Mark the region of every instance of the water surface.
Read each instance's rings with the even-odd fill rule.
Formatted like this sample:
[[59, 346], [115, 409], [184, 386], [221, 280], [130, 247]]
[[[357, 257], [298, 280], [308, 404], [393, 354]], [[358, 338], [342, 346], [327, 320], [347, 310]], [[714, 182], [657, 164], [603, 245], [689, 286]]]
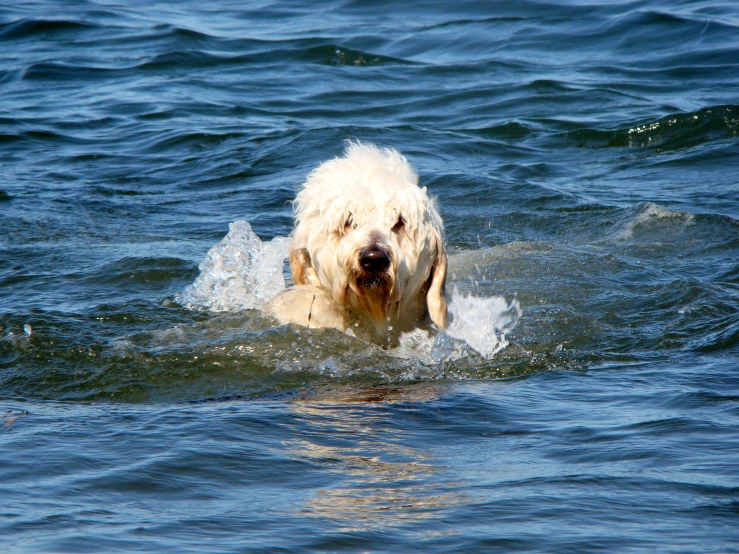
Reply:
[[[0, 8], [0, 545], [6, 552], [296, 552], [326, 551], [739, 552], [739, 295], [739, 11], [732, 2], [713, 1], [373, 3], [359, 1], [162, 3], [40, 0]], [[520, 305], [523, 314], [513, 330], [472, 333], [440, 345], [421, 340], [385, 350], [332, 330], [277, 327], [253, 309], [200, 309], [181, 301], [210, 249], [224, 240], [233, 222], [246, 221], [263, 243], [288, 236], [292, 227], [290, 199], [315, 165], [340, 154], [348, 137], [402, 150], [439, 202], [451, 256], [449, 289], [479, 330], [501, 314], [495, 298]]]

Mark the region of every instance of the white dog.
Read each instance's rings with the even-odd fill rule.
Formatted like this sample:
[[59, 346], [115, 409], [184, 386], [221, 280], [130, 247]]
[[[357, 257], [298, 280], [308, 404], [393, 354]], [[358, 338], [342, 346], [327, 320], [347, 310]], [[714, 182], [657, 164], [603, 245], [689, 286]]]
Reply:
[[442, 220], [426, 190], [418, 186], [418, 177], [405, 158], [396, 151], [358, 142], [348, 142], [344, 157], [328, 161], [310, 173], [295, 201], [295, 228], [290, 249], [290, 269], [296, 286], [281, 293], [265, 305], [265, 311], [284, 323], [295, 323], [311, 327], [334, 327], [343, 331], [350, 328], [381, 340], [432, 323], [439, 329], [446, 328], [447, 308], [445, 289], [447, 258], [442, 237]]

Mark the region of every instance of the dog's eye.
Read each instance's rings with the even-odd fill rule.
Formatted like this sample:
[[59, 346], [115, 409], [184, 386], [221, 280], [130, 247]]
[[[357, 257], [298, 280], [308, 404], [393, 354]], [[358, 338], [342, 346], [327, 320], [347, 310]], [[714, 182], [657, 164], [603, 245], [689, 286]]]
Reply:
[[399, 216], [398, 220], [392, 228], [392, 232], [396, 233], [396, 234], [403, 230], [405, 225], [405, 221], [403, 217]]
[[354, 229], [356, 229], [356, 224], [353, 220], [353, 216], [350, 214], [346, 221], [344, 225], [344, 231], [345, 233], [350, 231]]

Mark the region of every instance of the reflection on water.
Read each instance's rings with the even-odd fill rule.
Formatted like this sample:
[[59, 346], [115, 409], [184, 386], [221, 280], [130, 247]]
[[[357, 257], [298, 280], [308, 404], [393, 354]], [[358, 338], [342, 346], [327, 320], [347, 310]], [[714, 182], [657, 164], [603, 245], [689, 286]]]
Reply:
[[[430, 421], [424, 417], [424, 426], [414, 430], [412, 424], [403, 426], [404, 431], [398, 433], [398, 427], [388, 425], [388, 419], [402, 413], [410, 420], [414, 419], [413, 402], [434, 403], [444, 391], [444, 387], [422, 384], [417, 386], [327, 390], [289, 404], [290, 409], [310, 423], [310, 432], [287, 446], [292, 455], [303, 460], [308, 459], [334, 472], [337, 482], [335, 487], [318, 490], [300, 510], [308, 515], [335, 520], [344, 532], [363, 530], [369, 527], [390, 527], [435, 517], [437, 511], [470, 502], [467, 495], [454, 489], [462, 485], [448, 474], [448, 468], [439, 464], [428, 450], [410, 446], [416, 433], [429, 434]], [[397, 404], [408, 403], [408, 410], [398, 412]], [[443, 425], [443, 418], [438, 410], [436, 425]], [[388, 409], [388, 404], [395, 404], [395, 410]]]

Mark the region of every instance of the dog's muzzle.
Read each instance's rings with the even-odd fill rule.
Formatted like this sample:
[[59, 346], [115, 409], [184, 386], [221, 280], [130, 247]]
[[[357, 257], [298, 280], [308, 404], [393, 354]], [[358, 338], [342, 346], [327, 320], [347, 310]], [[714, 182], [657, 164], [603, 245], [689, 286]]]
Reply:
[[375, 274], [383, 272], [387, 270], [391, 263], [391, 259], [387, 250], [378, 244], [371, 244], [361, 249], [359, 253], [359, 264], [364, 271], [371, 274]]

